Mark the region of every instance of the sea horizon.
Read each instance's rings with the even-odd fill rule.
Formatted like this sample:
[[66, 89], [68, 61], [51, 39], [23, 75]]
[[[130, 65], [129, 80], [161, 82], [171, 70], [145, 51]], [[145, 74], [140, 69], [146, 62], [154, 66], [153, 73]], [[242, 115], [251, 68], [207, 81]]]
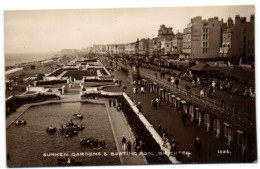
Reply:
[[34, 53], [36, 52], [27, 53], [11, 52], [9, 53], [5, 53], [5, 66], [13, 66], [17, 64], [26, 63], [36, 61], [47, 59], [48, 59], [54, 56], [55, 52], [50, 52]]

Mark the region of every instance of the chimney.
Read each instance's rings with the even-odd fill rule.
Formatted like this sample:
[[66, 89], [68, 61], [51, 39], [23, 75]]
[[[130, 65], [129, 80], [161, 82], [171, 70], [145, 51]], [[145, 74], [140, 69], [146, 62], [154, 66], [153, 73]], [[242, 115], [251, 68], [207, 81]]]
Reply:
[[250, 22], [254, 22], [254, 15], [253, 13], [250, 17]]
[[230, 28], [232, 27], [233, 23], [233, 21], [231, 17], [229, 17], [228, 20], [227, 27]]
[[236, 15], [235, 18], [235, 24], [239, 24], [240, 22], [240, 15]]

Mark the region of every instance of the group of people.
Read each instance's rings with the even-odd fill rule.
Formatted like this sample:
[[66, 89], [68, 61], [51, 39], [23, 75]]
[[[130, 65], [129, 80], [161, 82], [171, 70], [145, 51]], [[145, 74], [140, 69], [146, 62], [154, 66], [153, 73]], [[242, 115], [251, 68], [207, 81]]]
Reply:
[[117, 100], [115, 99], [109, 99], [108, 102], [109, 102], [109, 106], [111, 107], [113, 107], [111, 106], [116, 107], [117, 103]]
[[121, 141], [122, 139], [122, 150], [124, 151], [128, 150], [127, 151], [131, 156], [131, 151], [132, 145], [130, 140], [127, 141], [127, 140], [123, 134]]
[[[133, 93], [138, 94], [138, 90], [139, 90], [137, 86], [134, 86], [133, 89]], [[144, 87], [142, 85], [140, 89], [142, 95], [143, 93], [144, 95]]]
[[153, 108], [156, 108], [160, 106], [161, 101], [160, 97], [157, 97], [151, 100], [151, 104]]

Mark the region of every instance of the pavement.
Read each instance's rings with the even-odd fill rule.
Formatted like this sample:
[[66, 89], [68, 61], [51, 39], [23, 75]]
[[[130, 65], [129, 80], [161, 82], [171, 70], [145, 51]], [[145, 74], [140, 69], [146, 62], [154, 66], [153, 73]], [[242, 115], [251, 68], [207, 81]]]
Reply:
[[[149, 93], [145, 90], [145, 94], [133, 94], [133, 85], [129, 82], [127, 74], [121, 71], [112, 72], [116, 78], [122, 81], [122, 85], [124, 84], [127, 88], [126, 92], [131, 99], [137, 101], [135, 102], [141, 101], [141, 110], [144, 115], [148, 120], [154, 127], [156, 129], [159, 122], [169, 135], [170, 140], [175, 139], [176, 143], [177, 149], [181, 151], [187, 151], [192, 153], [192, 161], [195, 163], [212, 163], [241, 162], [242, 157], [238, 157], [235, 153], [224, 154], [220, 154], [218, 150], [228, 150], [229, 148], [226, 143], [212, 135], [206, 132], [205, 130], [188, 120], [185, 127], [183, 124], [181, 118], [181, 114], [164, 102], [157, 108], [153, 108], [151, 105], [151, 100], [156, 97], [153, 93]], [[194, 152], [193, 144], [196, 137], [200, 137], [202, 142], [202, 147], [200, 156]], [[122, 91], [122, 88], [118, 87], [112, 87], [104, 89], [105, 91], [116, 92]]]
[[[123, 134], [127, 140], [127, 141], [130, 140], [132, 145], [131, 152], [133, 152], [134, 148], [134, 143], [135, 139], [133, 134], [131, 131], [129, 126], [126, 121], [122, 112], [118, 112], [115, 107], [110, 107], [109, 108], [108, 103], [106, 103], [107, 110], [109, 118], [111, 123], [112, 129], [116, 143], [119, 154], [120, 153], [124, 154], [128, 151], [123, 150], [122, 147], [122, 141], [121, 141]], [[137, 165], [148, 164], [144, 156], [138, 155], [132, 154], [134, 155], [125, 155], [119, 156], [121, 161], [121, 164], [126, 165]]]
[[[255, 114], [256, 110], [256, 107], [255, 100], [252, 100], [248, 98], [241, 96], [232, 96], [229, 92], [217, 89], [216, 88], [216, 92], [213, 94], [213, 98], [209, 98], [209, 97], [206, 98], [214, 101], [215, 99], [216, 104], [219, 105], [221, 104], [221, 99], [223, 98], [225, 102], [226, 106], [228, 106], [232, 107], [233, 102], [237, 103], [238, 105], [238, 110], [242, 112], [244, 108], [248, 108], [252, 113], [253, 114]], [[198, 96], [201, 90], [197, 87], [192, 87], [191, 83], [180, 78], [179, 79], [179, 87], [184, 88], [185, 88], [185, 84], [191, 87], [191, 94], [196, 93]], [[150, 74], [153, 75], [157, 72], [158, 76], [158, 78], [166, 82], [168, 82], [169, 75], [165, 75], [165, 77], [164, 78], [160, 78], [159, 73], [159, 72], [151, 70], [150, 69], [140, 68], [140, 71], [142, 71]], [[177, 74], [181, 72], [179, 71], [173, 70], [173, 72], [177, 73]], [[254, 74], [254, 73], [255, 72], [251, 73]]]

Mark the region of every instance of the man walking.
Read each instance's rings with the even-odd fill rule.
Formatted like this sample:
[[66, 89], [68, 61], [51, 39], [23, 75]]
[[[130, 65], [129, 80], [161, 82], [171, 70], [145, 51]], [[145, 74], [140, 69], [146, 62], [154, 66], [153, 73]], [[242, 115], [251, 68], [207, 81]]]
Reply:
[[127, 150], [129, 155], [131, 155], [131, 142], [132, 141], [128, 140], [127, 145]]
[[109, 99], [109, 105], [111, 108], [111, 103], [112, 103], [111, 99]]
[[201, 147], [202, 145], [201, 141], [199, 137], [196, 137], [195, 142], [194, 140], [194, 145], [195, 153], [199, 155], [197, 156], [200, 156]]
[[125, 151], [126, 149], [126, 145], [127, 141], [124, 135], [122, 137], [122, 150]]

